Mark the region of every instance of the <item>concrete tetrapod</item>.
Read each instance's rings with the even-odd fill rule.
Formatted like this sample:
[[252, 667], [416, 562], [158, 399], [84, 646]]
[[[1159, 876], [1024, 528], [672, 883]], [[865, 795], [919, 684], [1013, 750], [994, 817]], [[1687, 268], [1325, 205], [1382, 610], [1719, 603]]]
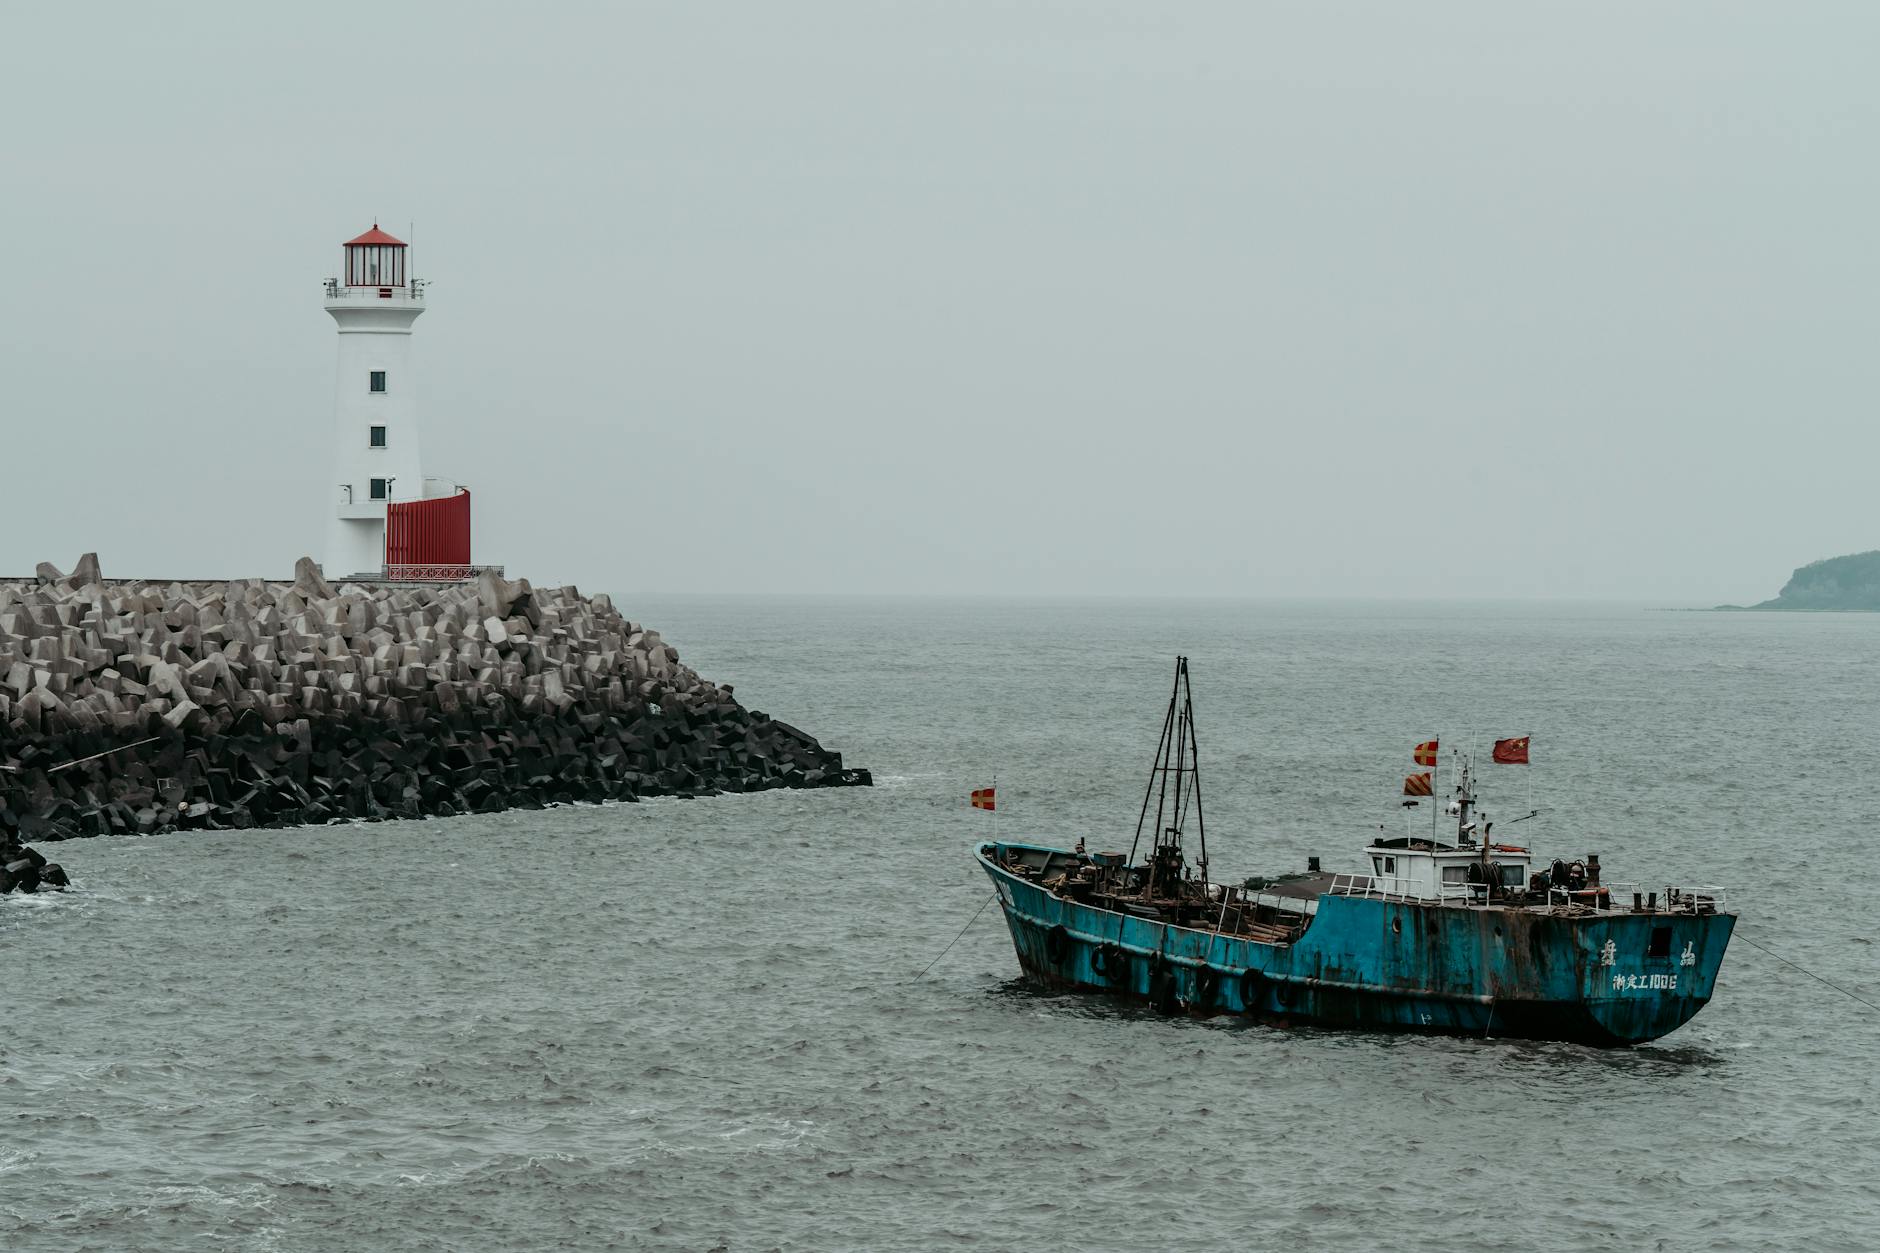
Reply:
[[106, 580], [89, 554], [69, 579], [47, 564], [29, 581], [0, 582], [0, 801], [25, 839], [422, 816], [646, 796], [866, 784], [871, 780], [803, 732], [739, 705], [730, 692], [687, 668], [659, 634], [621, 616], [610, 599], [483, 574], [476, 582], [443, 586], [328, 584], [310, 560], [298, 562], [294, 579], [159, 584]]

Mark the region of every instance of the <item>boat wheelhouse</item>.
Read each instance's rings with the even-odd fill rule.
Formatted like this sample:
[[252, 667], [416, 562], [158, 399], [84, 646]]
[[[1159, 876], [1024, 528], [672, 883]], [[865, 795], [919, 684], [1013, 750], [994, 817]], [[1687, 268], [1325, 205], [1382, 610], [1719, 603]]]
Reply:
[[1499, 845], [1479, 848], [1408, 837], [1375, 841], [1363, 851], [1372, 867], [1371, 880], [1381, 894], [1425, 900], [1485, 901], [1496, 888], [1506, 892], [1525, 891], [1531, 875], [1529, 850], [1523, 848]]

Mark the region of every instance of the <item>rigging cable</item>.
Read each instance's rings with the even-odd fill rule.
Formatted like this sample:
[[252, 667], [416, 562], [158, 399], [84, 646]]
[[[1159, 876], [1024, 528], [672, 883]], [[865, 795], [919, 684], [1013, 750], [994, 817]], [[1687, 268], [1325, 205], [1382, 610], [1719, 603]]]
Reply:
[[[1147, 807], [1150, 797], [1155, 794], [1159, 771], [1164, 759], [1165, 747], [1169, 737], [1174, 705], [1172, 696], [1169, 710], [1159, 737], [1155, 762], [1153, 763], [1135, 834], [1131, 846], [1128, 860], [1133, 863], [1146, 817]], [[1161, 807], [1158, 803], [1157, 830], [1161, 823]], [[1166, 784], [1165, 775], [1161, 781]]]
[[1816, 980], [1870, 1008], [1880, 1012], [1880, 1006], [1834, 983], [1798, 964], [1780, 956], [1773, 951], [1739, 933], [1735, 937]]
[[994, 899], [998, 899], [995, 892], [986, 899], [962, 929], [934, 959], [918, 974], [909, 982], [915, 982], [923, 978], [966, 932]]

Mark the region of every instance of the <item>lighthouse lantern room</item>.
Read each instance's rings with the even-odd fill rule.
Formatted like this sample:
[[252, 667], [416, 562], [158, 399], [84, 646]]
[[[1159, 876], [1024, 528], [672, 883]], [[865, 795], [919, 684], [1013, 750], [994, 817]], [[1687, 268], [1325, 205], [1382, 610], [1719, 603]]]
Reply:
[[405, 287], [405, 262], [407, 245], [374, 225], [372, 229], [344, 245], [346, 285], [350, 287]]
[[339, 326], [335, 415], [335, 479], [338, 492], [329, 518], [324, 571], [331, 578], [447, 579], [468, 577], [470, 570], [470, 494], [456, 483], [423, 475], [412, 354], [412, 326], [425, 309], [423, 283], [408, 277], [408, 246], [376, 225], [343, 245], [342, 277], [326, 280], [325, 308]]

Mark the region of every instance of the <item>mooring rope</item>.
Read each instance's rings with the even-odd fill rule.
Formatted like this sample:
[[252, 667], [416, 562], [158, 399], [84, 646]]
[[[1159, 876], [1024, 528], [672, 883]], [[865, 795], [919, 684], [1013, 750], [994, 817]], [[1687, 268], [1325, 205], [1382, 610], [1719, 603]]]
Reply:
[[974, 923], [992, 901], [997, 898], [995, 893], [988, 897], [960, 931], [949, 943], [911, 982], [919, 981], [949, 951]]
[[[85, 757], [64, 762], [47, 768], [46, 773], [50, 774], [134, 748], [156, 742], [164, 737], [157, 736], [144, 739]], [[14, 764], [0, 764], [0, 770], [16, 773], [24, 772], [25, 766]]]
[[1739, 932], [1735, 937], [1816, 980], [1870, 1008], [1880, 1012], [1880, 1006], [1834, 983], [1802, 966], [1783, 957]]

